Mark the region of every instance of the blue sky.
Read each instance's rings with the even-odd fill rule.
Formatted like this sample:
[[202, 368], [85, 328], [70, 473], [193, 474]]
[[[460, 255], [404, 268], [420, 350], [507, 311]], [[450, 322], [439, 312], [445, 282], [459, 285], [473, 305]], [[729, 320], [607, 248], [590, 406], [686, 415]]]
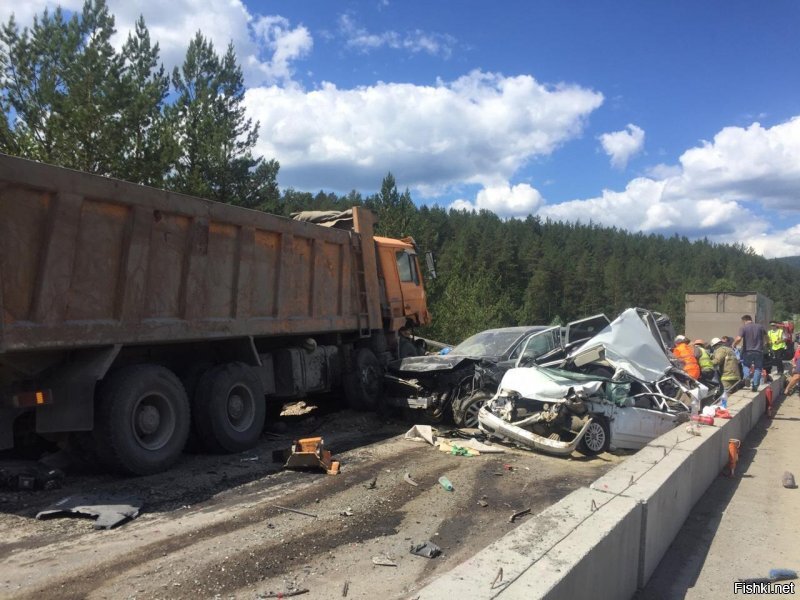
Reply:
[[[169, 67], [181, 61], [188, 40], [199, 28], [221, 49], [232, 40], [246, 75], [248, 111], [261, 125], [258, 152], [281, 161], [280, 185], [309, 190], [376, 192], [385, 173], [392, 170], [401, 188], [409, 187], [416, 202], [469, 209], [488, 208], [507, 218], [534, 214], [557, 219], [593, 221], [630, 230], [701, 237], [721, 242], [741, 242], [768, 256], [800, 255], [800, 3], [795, 0], [743, 1], [507, 1], [503, 2], [388, 0], [349, 1], [161, 0], [107, 0], [117, 19], [120, 42], [141, 12]], [[33, 0], [24, 6], [0, 7], [0, 18], [14, 10], [21, 25], [53, 1]], [[62, 7], [76, 9], [81, 0], [64, 0]]]

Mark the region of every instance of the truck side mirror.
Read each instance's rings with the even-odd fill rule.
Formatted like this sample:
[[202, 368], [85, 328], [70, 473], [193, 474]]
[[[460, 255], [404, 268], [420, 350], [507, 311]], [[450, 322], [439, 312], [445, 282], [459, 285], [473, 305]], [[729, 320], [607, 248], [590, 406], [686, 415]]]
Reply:
[[430, 274], [431, 279], [436, 279], [437, 276], [434, 256], [432, 252], [429, 251], [425, 253], [425, 258], [427, 267]]

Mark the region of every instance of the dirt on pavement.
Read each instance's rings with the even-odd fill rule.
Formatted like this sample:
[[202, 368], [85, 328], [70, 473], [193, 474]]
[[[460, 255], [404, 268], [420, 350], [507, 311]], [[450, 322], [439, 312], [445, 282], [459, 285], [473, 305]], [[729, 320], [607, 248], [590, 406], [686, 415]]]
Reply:
[[[307, 588], [303, 598], [403, 598], [517, 526], [509, 521], [510, 514], [529, 508], [534, 515], [578, 487], [590, 483], [625, 457], [607, 454], [588, 460], [578, 455], [564, 460], [505, 447], [506, 453], [468, 457], [448, 455], [426, 444], [401, 439], [411, 423], [346, 410], [326, 413], [300, 402], [284, 413], [287, 422], [279, 433], [266, 433], [258, 447], [242, 454], [225, 456], [186, 455], [172, 471], [149, 477], [124, 478], [102, 473], [72, 473], [61, 490], [29, 492], [0, 491], [0, 596], [7, 598], [65, 599], [74, 598], [255, 598]], [[138, 495], [145, 500], [143, 513], [133, 521], [108, 531], [93, 530], [90, 520], [65, 518], [37, 521], [34, 514], [67, 495], [111, 492]], [[343, 465], [340, 475], [282, 470], [280, 463], [272, 462], [272, 451], [288, 449], [292, 439], [319, 434]], [[432, 559], [411, 555], [410, 545], [427, 541], [440, 545], [443, 555]], [[455, 488], [448, 493], [437, 481], [444, 474]], [[374, 565], [373, 556], [394, 562], [397, 566]], [[420, 485], [414, 487], [405, 480], [406, 472]], [[294, 513], [277, 507], [297, 509], [313, 516]]]

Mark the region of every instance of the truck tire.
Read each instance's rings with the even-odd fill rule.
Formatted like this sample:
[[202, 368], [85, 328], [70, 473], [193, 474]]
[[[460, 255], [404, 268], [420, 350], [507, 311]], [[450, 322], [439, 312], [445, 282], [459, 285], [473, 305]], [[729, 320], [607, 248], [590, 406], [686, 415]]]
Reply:
[[379, 408], [383, 387], [383, 371], [375, 354], [368, 348], [358, 348], [354, 353], [352, 370], [344, 375], [344, 391], [347, 404], [352, 408], [358, 410], [375, 410]]
[[189, 434], [190, 422], [190, 411], [188, 399], [180, 380], [169, 370], [159, 365], [137, 365], [123, 368], [112, 373], [100, 384], [96, 397], [96, 425], [94, 433], [98, 455], [103, 463], [115, 470], [134, 475], [146, 475], [164, 471], [174, 464], [181, 454]]
[[210, 452], [231, 453], [240, 452], [251, 448], [256, 445], [264, 426], [266, 410], [265, 396], [260, 379], [251, 367], [243, 363], [228, 363], [214, 368], [206, 372], [199, 382], [192, 406], [192, 414], [200, 443]]

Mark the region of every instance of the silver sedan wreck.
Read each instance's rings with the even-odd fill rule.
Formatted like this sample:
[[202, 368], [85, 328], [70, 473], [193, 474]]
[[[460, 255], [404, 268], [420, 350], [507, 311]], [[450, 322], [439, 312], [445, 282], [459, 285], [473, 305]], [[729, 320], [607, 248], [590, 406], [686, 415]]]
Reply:
[[577, 450], [587, 455], [594, 455], [610, 449], [639, 449], [655, 438], [689, 419], [689, 404], [696, 398], [698, 403], [709, 394], [709, 389], [673, 366], [663, 339], [652, 313], [642, 309], [628, 309], [593, 338], [572, 351], [566, 359], [549, 366], [525, 365], [523, 361], [505, 374], [495, 395], [479, 412], [479, 428], [489, 435], [528, 448], [556, 455], [568, 455]]

